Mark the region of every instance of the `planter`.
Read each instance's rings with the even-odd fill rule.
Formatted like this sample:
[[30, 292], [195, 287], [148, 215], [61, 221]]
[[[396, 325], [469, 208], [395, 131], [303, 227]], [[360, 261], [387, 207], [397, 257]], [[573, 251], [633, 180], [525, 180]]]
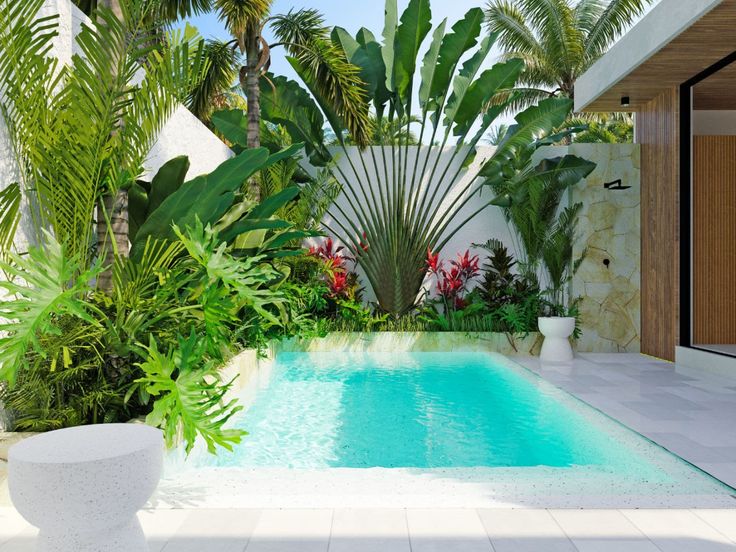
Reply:
[[540, 360], [547, 362], [568, 362], [572, 360], [574, 356], [569, 339], [575, 328], [575, 318], [571, 317], [541, 317], [538, 319], [539, 329], [544, 338], [540, 354]]
[[484, 351], [495, 352], [509, 356], [520, 355], [538, 355], [541, 337], [536, 333], [514, 335], [503, 333], [481, 332], [333, 332], [324, 337], [304, 339], [292, 338], [274, 344], [274, 352], [333, 352], [337, 351], [348, 352], [461, 352]]

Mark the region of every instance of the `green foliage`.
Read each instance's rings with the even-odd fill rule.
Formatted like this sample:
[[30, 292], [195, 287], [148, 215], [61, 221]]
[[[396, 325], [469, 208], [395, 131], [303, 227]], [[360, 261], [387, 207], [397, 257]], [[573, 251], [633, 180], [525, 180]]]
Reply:
[[[563, 304], [565, 300], [565, 287], [579, 266], [582, 259], [573, 260], [573, 246], [578, 215], [582, 205], [578, 204], [562, 207], [562, 203], [571, 188], [589, 175], [596, 167], [595, 163], [570, 155], [534, 162], [533, 158], [537, 149], [571, 134], [572, 128], [561, 133], [518, 147], [510, 147], [513, 137], [505, 138], [499, 148], [505, 151], [508, 162], [504, 164], [488, 164], [483, 172], [486, 179], [484, 184], [490, 187], [496, 197], [493, 203], [500, 206], [516, 237], [521, 254], [520, 271], [525, 278], [547, 292], [553, 304]], [[558, 113], [558, 120], [563, 118], [563, 113]], [[525, 125], [526, 121], [520, 120], [519, 125]]]
[[180, 156], [170, 160], [164, 164], [150, 182], [138, 181], [132, 185], [128, 192], [129, 206], [129, 231], [128, 235], [131, 242], [134, 242], [139, 229], [164, 200], [179, 189], [183, 184], [190, 165], [188, 157]]
[[[387, 2], [383, 45], [366, 29], [361, 29], [354, 38], [342, 28], [334, 29], [331, 40], [340, 46], [349, 61], [359, 67], [365, 93], [375, 109], [377, 133], [390, 128], [390, 140], [378, 135], [376, 142], [387, 146], [366, 149], [355, 160], [345, 148], [344, 130], [348, 125], [320, 105], [349, 166], [345, 168], [335, 164], [329, 167], [350, 205], [331, 205], [329, 230], [345, 244], [359, 261], [382, 310], [397, 317], [414, 309], [424, 277], [424, 257], [427, 250], [438, 251], [469, 220], [478, 214], [482, 208], [463, 221], [457, 216], [482, 187], [482, 177], [502, 169], [521, 150], [550, 133], [565, 121], [573, 104], [568, 100], [551, 99], [519, 115], [503, 143], [476, 175], [463, 175], [479, 141], [504, 109], [516, 98], [512, 92], [503, 105], [486, 108], [494, 97], [514, 87], [525, 66], [520, 59], [512, 59], [486, 70], [481, 69], [494, 44], [493, 36], [480, 40], [483, 12], [474, 8], [446, 34], [444, 21], [431, 34], [431, 44], [420, 65], [419, 112], [415, 112], [414, 80], [418, 51], [431, 32], [429, 3], [425, 0], [412, 0], [400, 18], [394, 1]], [[323, 116], [295, 85], [283, 79], [277, 82], [269, 98], [264, 90], [264, 119], [283, 126], [294, 140], [305, 140], [312, 163], [322, 158], [333, 161], [333, 151], [324, 148]], [[436, 210], [462, 176], [467, 183], [441, 216], [435, 217]], [[419, 127], [418, 143], [429, 137], [429, 146], [418, 148], [409, 145], [417, 141], [411, 126]], [[452, 136], [456, 140], [454, 149], [442, 156]], [[370, 245], [364, 252], [363, 241]]]
[[[301, 166], [297, 157], [291, 156], [272, 164], [258, 173], [258, 183], [261, 197], [268, 197], [279, 193], [288, 188], [297, 187], [300, 191], [298, 198], [286, 204], [275, 213], [275, 217], [292, 222], [297, 230], [316, 230], [329, 207], [335, 201], [340, 189], [327, 169], [317, 169], [314, 174], [307, 173]], [[234, 109], [219, 111], [213, 114], [212, 120], [215, 127], [231, 144], [232, 149], [237, 153], [247, 149], [247, 115], [243, 110]], [[261, 131], [261, 140], [263, 145], [273, 152], [292, 146], [292, 138], [282, 125], [264, 124]], [[268, 93], [261, 98], [268, 98]]]
[[22, 197], [20, 186], [16, 183], [12, 183], [0, 191], [0, 260], [5, 260], [7, 254], [11, 249], [13, 245], [16, 232], [21, 217], [20, 208]]
[[[60, 334], [61, 330], [57, 324], [57, 317], [74, 317], [91, 324], [98, 324], [95, 319], [95, 310], [87, 300], [91, 282], [101, 271], [102, 266], [94, 265], [88, 269], [83, 269], [79, 257], [68, 253], [50, 233], [46, 232], [43, 247], [31, 247], [27, 258], [10, 252], [10, 262], [0, 262], [3, 272], [11, 278], [7, 281], [0, 281], [0, 289], [4, 290], [6, 297], [0, 304], [0, 318], [8, 321], [0, 324], [0, 331], [3, 335], [0, 339], [0, 380], [6, 380], [12, 387], [19, 372], [27, 361], [26, 353], [30, 350], [39, 355], [46, 356], [39, 337]], [[51, 363], [56, 363], [58, 358], [50, 358]]]
[[203, 439], [210, 453], [215, 453], [218, 446], [232, 451], [232, 445], [240, 442], [245, 432], [237, 429], [229, 429], [224, 426], [242, 407], [236, 405], [236, 400], [225, 401], [225, 396], [232, 386], [232, 382], [222, 382], [218, 371], [219, 365], [213, 360], [207, 358], [204, 344], [193, 330], [187, 339], [177, 335], [177, 346], [171, 346], [168, 351], [161, 351], [152, 335], [146, 348], [147, 358], [138, 365], [144, 375], [135, 381], [154, 399], [153, 407], [146, 420], [149, 424], [163, 429], [167, 444], [171, 447], [183, 439], [186, 444], [186, 453], [191, 451], [198, 436]]
[[[485, 13], [488, 30], [498, 36], [504, 59], [518, 58], [524, 60], [526, 66], [514, 100], [510, 106], [513, 110], [522, 109], [552, 95], [573, 98], [575, 82], [621, 35], [646, 8], [653, 0], [575, 0], [525, 0], [518, 2], [506, 0], [488, 0]], [[496, 100], [502, 103], [508, 97], [501, 94]]]
[[0, 0], [0, 87], [3, 91], [0, 110], [9, 130], [15, 157], [21, 173], [20, 185], [37, 204], [35, 227], [50, 228], [71, 255], [77, 255], [84, 266], [89, 264], [95, 253], [92, 247], [94, 226], [90, 223], [95, 205], [102, 196], [126, 189], [134, 182], [159, 132], [180, 101], [184, 101], [204, 72], [205, 64], [202, 41], [191, 43], [181, 32], [164, 35], [152, 46], [150, 38], [156, 29], [150, 18], [153, 3], [142, 0], [127, 0], [120, 3], [122, 16], [118, 18], [109, 9], [101, 8], [96, 11], [97, 25], [84, 25], [75, 40], [80, 53], [73, 55], [70, 66], [63, 66], [49, 53], [58, 28], [58, 17], [39, 17], [40, 1]]

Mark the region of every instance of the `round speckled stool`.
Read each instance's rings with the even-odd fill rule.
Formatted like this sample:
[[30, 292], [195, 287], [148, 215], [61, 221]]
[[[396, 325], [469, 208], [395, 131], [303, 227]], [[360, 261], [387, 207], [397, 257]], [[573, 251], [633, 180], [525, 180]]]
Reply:
[[163, 437], [160, 430], [142, 424], [105, 424], [68, 428], [34, 436], [10, 448], [8, 455], [8, 484], [13, 504], [26, 520], [40, 529], [37, 550], [45, 552], [135, 552], [147, 550], [145, 538], [136, 514], [154, 492], [160, 478], [163, 459]]

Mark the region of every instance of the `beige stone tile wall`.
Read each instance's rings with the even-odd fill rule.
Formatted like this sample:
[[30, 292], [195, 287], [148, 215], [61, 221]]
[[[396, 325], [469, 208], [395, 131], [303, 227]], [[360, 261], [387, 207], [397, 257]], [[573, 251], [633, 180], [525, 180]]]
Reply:
[[[640, 239], [640, 150], [637, 144], [576, 144], [570, 147], [570, 152], [597, 163], [597, 168], [586, 181], [575, 187], [572, 200], [584, 203], [579, 228], [580, 234], [576, 249], [578, 255], [585, 249], [588, 253], [573, 281], [573, 293], [582, 297], [581, 310], [584, 334], [577, 344], [579, 352], [640, 352]], [[604, 183], [619, 180], [630, 189], [613, 191], [605, 189]]]

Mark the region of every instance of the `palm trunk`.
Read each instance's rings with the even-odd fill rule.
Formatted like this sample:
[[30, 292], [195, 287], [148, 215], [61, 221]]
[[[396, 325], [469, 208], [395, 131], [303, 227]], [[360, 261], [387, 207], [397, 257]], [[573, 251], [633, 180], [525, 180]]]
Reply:
[[[113, 288], [113, 274], [112, 267], [116, 256], [127, 257], [129, 253], [128, 230], [128, 200], [127, 191], [119, 190], [114, 196], [109, 192], [104, 193], [98, 202], [97, 211], [97, 254], [102, 256], [103, 266], [108, 268], [98, 277], [98, 288], [102, 291], [111, 292]], [[119, 0], [99, 0], [99, 5], [111, 10], [118, 19], [122, 19], [122, 10]]]
[[[240, 83], [247, 100], [247, 147], [252, 148], [260, 147], [260, 77], [259, 72], [260, 50], [260, 32], [258, 26], [249, 26], [244, 37], [244, 43], [246, 58], [246, 66], [242, 67], [240, 73]], [[248, 181], [248, 188], [249, 194], [253, 200], [260, 201], [260, 189], [257, 178], [253, 177]]]
[[119, 190], [116, 195], [106, 194], [99, 201], [97, 211], [97, 217], [98, 255], [102, 256], [103, 265], [109, 268], [98, 277], [98, 286], [100, 290], [109, 291], [113, 289], [112, 265], [114, 264], [116, 251], [119, 256], [127, 256], [129, 251], [128, 233], [129, 229], [128, 208], [128, 196], [127, 191]]

